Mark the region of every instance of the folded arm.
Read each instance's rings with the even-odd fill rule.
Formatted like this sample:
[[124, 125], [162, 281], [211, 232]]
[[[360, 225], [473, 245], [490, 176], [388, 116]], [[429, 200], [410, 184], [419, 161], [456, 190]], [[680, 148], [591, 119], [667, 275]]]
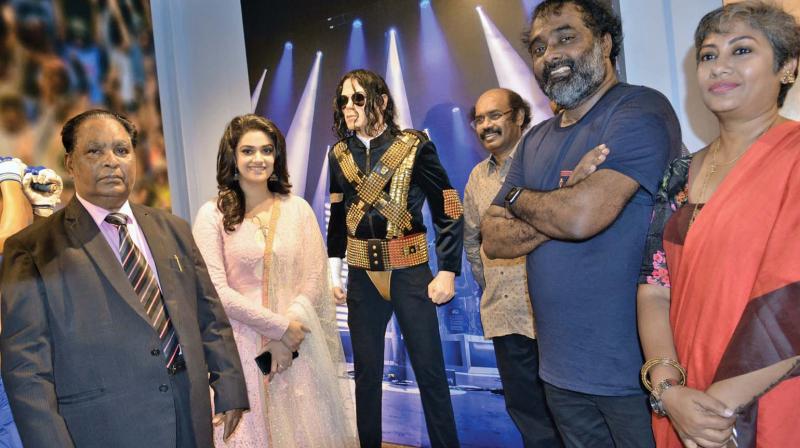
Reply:
[[[514, 217], [507, 213], [504, 208], [497, 206], [491, 206], [483, 218], [491, 221], [484, 230], [489, 237], [488, 249], [484, 246], [484, 252], [491, 258], [515, 258], [529, 253], [550, 238], [525, 221]], [[586, 153], [575, 168], [566, 183], [566, 187], [571, 187], [583, 181], [597, 170], [598, 165], [604, 162], [610, 150], [602, 143]], [[519, 177], [518, 166], [515, 176]]]
[[492, 204], [482, 218], [481, 232], [483, 236], [483, 249], [488, 258], [493, 259], [499, 258], [506, 259], [511, 259], [526, 255], [551, 238], [545, 235], [529, 224], [520, 219], [509, 216], [504, 208]]
[[640, 186], [635, 180], [619, 172], [602, 168], [577, 184], [546, 192], [524, 190], [512, 207], [512, 212], [523, 221], [553, 239], [570, 240], [583, 240], [593, 237], [609, 226], [617, 217]]

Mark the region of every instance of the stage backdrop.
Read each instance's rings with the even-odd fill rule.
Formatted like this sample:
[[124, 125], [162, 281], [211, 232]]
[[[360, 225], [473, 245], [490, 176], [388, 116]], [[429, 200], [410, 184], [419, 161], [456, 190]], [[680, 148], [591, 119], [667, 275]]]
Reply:
[[[335, 88], [342, 74], [354, 68], [368, 68], [385, 77], [396, 101], [400, 126], [426, 130], [437, 146], [439, 154], [455, 188], [462, 192], [472, 167], [486, 156], [468, 123], [468, 112], [481, 92], [499, 86], [514, 89], [532, 104], [534, 124], [551, 116], [547, 101], [536, 85], [529, 67], [529, 55], [520, 41], [532, 10], [539, 0], [436, 0], [408, 1], [386, 0], [277, 1], [241, 0], [253, 110], [275, 121], [286, 135], [291, 178], [295, 194], [302, 195], [313, 205], [324, 234], [329, 210], [326, 152], [337, 140], [331, 129]], [[484, 340], [479, 316], [479, 291], [465, 258], [461, 276], [457, 278], [455, 299], [439, 308], [440, 329], [457, 422], [463, 446], [521, 446], [521, 440], [505, 412], [491, 342]], [[415, 446], [428, 446], [416, 385], [396, 323], [391, 322], [386, 337], [384, 397], [384, 440]], [[352, 362], [346, 320], [347, 307], [339, 307], [340, 328], [348, 360]], [[429, 223], [429, 245], [434, 245], [432, 227]]]

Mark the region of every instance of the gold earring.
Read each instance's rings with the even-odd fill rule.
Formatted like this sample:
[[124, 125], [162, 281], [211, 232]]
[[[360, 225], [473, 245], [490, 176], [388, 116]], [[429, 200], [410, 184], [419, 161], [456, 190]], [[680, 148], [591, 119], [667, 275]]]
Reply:
[[785, 85], [791, 84], [795, 83], [796, 79], [795, 75], [790, 72], [791, 71], [786, 71], [781, 79], [781, 83]]

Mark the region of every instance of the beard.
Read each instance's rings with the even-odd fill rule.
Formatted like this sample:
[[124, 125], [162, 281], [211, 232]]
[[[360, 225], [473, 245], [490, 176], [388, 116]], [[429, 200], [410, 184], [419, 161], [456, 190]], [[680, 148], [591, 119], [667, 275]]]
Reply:
[[[565, 58], [552, 63], [545, 63], [541, 76], [536, 76], [536, 80], [547, 97], [562, 108], [567, 109], [573, 109], [579, 105], [596, 92], [606, 76], [606, 70], [601, 43], [595, 40], [594, 46], [579, 56], [577, 60]], [[551, 78], [551, 71], [565, 66], [570, 67], [570, 74], [565, 77]]]

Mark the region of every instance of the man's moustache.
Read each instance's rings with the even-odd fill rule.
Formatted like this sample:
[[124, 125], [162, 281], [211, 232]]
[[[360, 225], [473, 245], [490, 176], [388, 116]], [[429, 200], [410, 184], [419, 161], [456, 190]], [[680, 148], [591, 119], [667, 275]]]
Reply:
[[575, 72], [575, 62], [571, 59], [565, 59], [552, 63], [546, 63], [544, 67], [543, 74], [543, 78], [545, 81], [549, 81], [552, 71], [565, 66], [570, 68], [571, 72]]
[[500, 129], [496, 128], [490, 128], [492, 129], [487, 129], [483, 131], [480, 135], [480, 137], [483, 141], [485, 139], [487, 134], [491, 133], [495, 133], [499, 135], [502, 135], [502, 131]]

